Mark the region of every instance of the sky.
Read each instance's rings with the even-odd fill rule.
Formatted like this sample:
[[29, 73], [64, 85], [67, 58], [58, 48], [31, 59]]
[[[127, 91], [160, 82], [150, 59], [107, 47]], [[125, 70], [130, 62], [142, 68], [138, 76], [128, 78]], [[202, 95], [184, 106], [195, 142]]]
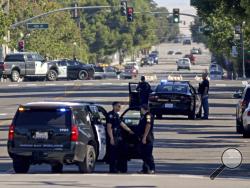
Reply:
[[[183, 13], [196, 14], [196, 10], [192, 7], [190, 5], [190, 0], [154, 0], [160, 7], [162, 6], [166, 7], [171, 13], [173, 8], [178, 8], [180, 9], [180, 13]], [[180, 29], [182, 34], [189, 35], [191, 35], [189, 28], [184, 28], [186, 27], [190, 27], [188, 26], [193, 20], [194, 19], [189, 17], [183, 16], [181, 16], [181, 20], [186, 22], [188, 24], [184, 25], [180, 24]]]

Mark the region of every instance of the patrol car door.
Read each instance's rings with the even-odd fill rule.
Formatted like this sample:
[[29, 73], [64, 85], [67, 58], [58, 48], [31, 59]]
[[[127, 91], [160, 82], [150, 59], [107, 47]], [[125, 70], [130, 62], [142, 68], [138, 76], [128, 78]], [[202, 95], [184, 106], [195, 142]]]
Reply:
[[46, 75], [48, 71], [48, 64], [44, 62], [46, 61], [41, 57], [41, 56], [37, 54], [33, 54], [32, 57], [34, 59], [35, 63], [35, 75]]
[[98, 146], [99, 151], [98, 152], [99, 154], [97, 159], [100, 160], [104, 160], [105, 157], [107, 152], [106, 135], [106, 115], [104, 115], [104, 111], [106, 112], [104, 109], [98, 106], [98, 107], [95, 105], [90, 105], [89, 107], [92, 115], [91, 120], [95, 129], [95, 131], [99, 147]]
[[[127, 109], [121, 116], [122, 121], [135, 133], [137, 133], [138, 125], [141, 118], [141, 115], [139, 110], [135, 109]], [[128, 145], [128, 150], [129, 156], [132, 158], [139, 158], [139, 154], [138, 147], [140, 143], [139, 137], [136, 134], [132, 135], [124, 131], [123, 132], [123, 137], [125, 141]]]
[[59, 61], [58, 64], [59, 75], [57, 76], [60, 78], [67, 78], [67, 65], [66, 61]]
[[140, 104], [140, 97], [139, 92], [135, 89], [137, 89], [138, 83], [129, 83], [129, 108], [139, 108]]
[[25, 62], [25, 75], [34, 75], [35, 73], [35, 62], [33, 61], [32, 54], [27, 54], [26, 58], [25, 55], [24, 58], [26, 59]]
[[200, 96], [196, 91], [194, 87], [190, 85], [190, 91], [192, 95], [193, 97], [194, 95], [195, 101], [195, 110], [196, 114], [198, 114], [201, 108], [201, 100]]

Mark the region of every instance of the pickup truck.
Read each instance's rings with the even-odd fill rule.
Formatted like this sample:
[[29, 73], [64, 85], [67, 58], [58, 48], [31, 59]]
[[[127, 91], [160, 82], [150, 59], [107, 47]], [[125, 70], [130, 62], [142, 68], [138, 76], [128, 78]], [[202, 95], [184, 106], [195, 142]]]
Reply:
[[52, 81], [56, 80], [58, 75], [56, 71], [56, 67], [52, 66], [49, 66], [49, 63], [45, 61], [45, 60], [42, 56], [37, 53], [33, 52], [20, 52], [16, 53], [11, 53], [6, 55], [4, 62], [0, 62], [0, 72], [2, 72], [2, 76], [5, 78], [10, 78], [12, 82], [17, 82], [21, 78], [27, 78], [34, 77], [39, 78], [43, 77], [48, 79], [48, 80]]

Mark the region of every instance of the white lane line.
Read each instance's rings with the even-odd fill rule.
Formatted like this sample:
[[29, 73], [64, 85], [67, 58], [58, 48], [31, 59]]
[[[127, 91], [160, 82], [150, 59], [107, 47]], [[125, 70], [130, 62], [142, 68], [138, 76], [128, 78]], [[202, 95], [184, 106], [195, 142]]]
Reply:
[[38, 84], [31, 83], [29, 84], [25, 84], [28, 86], [33, 86]]
[[95, 84], [91, 83], [83, 83], [82, 85], [87, 86], [91, 86]]
[[[120, 83], [120, 85], [125, 86], [129, 85], [127, 84], [129, 83]], [[119, 84], [118, 83], [118, 85], [119, 85]]]
[[55, 86], [57, 84], [45, 84], [45, 86]]
[[73, 86], [75, 84], [73, 83], [66, 83], [62, 85], [69, 86]]
[[113, 83], [101, 83], [101, 85], [113, 85]]
[[15, 87], [20, 85], [17, 84], [12, 84], [8, 85], [8, 87]]
[[0, 113], [0, 116], [5, 116], [9, 114], [6, 113]]
[[220, 86], [224, 87], [228, 85], [224, 84], [215, 84], [216, 86]]

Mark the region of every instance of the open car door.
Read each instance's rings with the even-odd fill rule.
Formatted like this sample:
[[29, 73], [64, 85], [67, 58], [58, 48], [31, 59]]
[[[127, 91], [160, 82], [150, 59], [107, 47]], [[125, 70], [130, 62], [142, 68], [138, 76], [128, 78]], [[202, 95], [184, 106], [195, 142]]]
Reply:
[[129, 108], [132, 109], [139, 109], [140, 105], [140, 94], [136, 89], [138, 85], [138, 83], [129, 83]]
[[[128, 145], [128, 160], [133, 159], [141, 159], [140, 146], [140, 141], [138, 136], [135, 135], [137, 134], [132, 135], [128, 133], [125, 131], [122, 132], [124, 140]], [[122, 121], [135, 133], [138, 132], [137, 129], [141, 116], [140, 112], [138, 109], [134, 108], [130, 108], [126, 110], [121, 116]]]

